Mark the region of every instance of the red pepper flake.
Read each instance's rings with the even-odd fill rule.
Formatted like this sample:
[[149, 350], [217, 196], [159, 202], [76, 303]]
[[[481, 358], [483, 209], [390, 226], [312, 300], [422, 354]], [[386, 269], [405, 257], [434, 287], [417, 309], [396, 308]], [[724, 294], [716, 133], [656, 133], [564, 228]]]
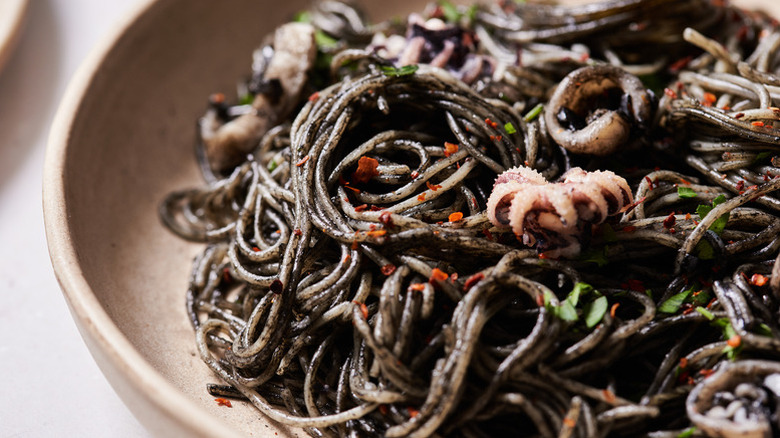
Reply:
[[230, 273], [230, 271], [228, 267], [224, 267], [222, 273], [222, 278], [223, 282], [227, 283], [231, 283], [232, 281], [232, 277]]
[[212, 104], [220, 104], [224, 102], [225, 100], [225, 95], [222, 93], [214, 93], [209, 96], [209, 99]]
[[433, 191], [437, 191], [438, 189], [442, 188], [442, 186], [438, 184], [431, 184], [430, 181], [426, 181], [426, 185], [429, 189]]
[[494, 129], [498, 127], [498, 123], [493, 121], [489, 118], [486, 118], [485, 121], [486, 124]]
[[730, 347], [735, 348], [739, 347], [741, 344], [741, 337], [738, 335], [734, 335], [727, 341], [727, 345]]
[[500, 142], [502, 139], [503, 138], [502, 135], [490, 135], [489, 138], [493, 141]]
[[443, 271], [438, 268], [434, 268], [430, 277], [429, 280], [430, 283], [433, 283], [437, 281], [441, 282], [445, 281], [450, 277], [447, 273]]
[[355, 304], [359, 306], [363, 319], [368, 319], [368, 309], [365, 303], [363, 303], [356, 301], [351, 301]]
[[765, 285], [768, 281], [767, 277], [761, 274], [756, 273], [751, 276], [750, 281], [749, 281], [751, 285], [758, 286], [760, 287]]
[[717, 298], [712, 298], [706, 306], [707, 309], [713, 308], [712, 307], [717, 300]]
[[253, 252], [259, 252], [260, 250], [260, 248], [256, 246], [253, 246], [252, 249]]
[[615, 317], [617, 308], [620, 306], [620, 303], [616, 303], [612, 305], [610, 311], [610, 315], [613, 319]]
[[366, 232], [366, 235], [370, 237], [379, 237], [384, 236], [387, 232], [387, 231], [383, 229], [381, 230], [371, 230]]
[[740, 112], [738, 113], [733, 116], [735, 119], [739, 119], [745, 116], [746, 115], [742, 112]]
[[446, 157], [448, 157], [458, 152], [459, 148], [460, 147], [456, 144], [448, 142], [444, 142], [445, 149], [444, 153]]
[[271, 292], [277, 295], [281, 294], [283, 291], [284, 287], [282, 281], [277, 278], [270, 284], [270, 288]]
[[539, 307], [542, 307], [544, 304], [544, 297], [542, 294], [538, 294], [537, 296], [536, 294], [536, 302]]
[[715, 103], [717, 99], [715, 95], [714, 94], [709, 92], [705, 92], [703, 96], [704, 97], [704, 101], [702, 104], [705, 106], [711, 106]]
[[745, 180], [741, 180], [737, 182], [736, 187], [735, 185], [736, 190], [740, 191], [744, 189]]
[[461, 212], [455, 212], [451, 214], [450, 214], [448, 218], [449, 222], [455, 222], [459, 221], [463, 219], [463, 213]]
[[397, 268], [394, 264], [390, 263], [388, 263], [380, 268], [382, 274], [386, 276], [390, 276], [391, 275], [395, 272]]
[[379, 220], [383, 225], [384, 227], [388, 228], [392, 228], [394, 225], [391, 212], [385, 211], [379, 215]]
[[344, 186], [344, 188], [348, 189], [356, 193], [361, 193], [361, 190], [357, 188], [349, 186]]
[[380, 404], [378, 408], [379, 412], [384, 416], [387, 415], [388, 411], [388, 409], [387, 405], [383, 404]]
[[410, 176], [412, 179], [416, 179], [419, 175], [419, 172], [415, 170], [411, 172]]
[[351, 250], [357, 250], [359, 246], [359, 245], [358, 241], [354, 240], [356, 241], [352, 241], [351, 246], [350, 245]]
[[760, 121], [754, 121], [750, 123], [752, 124], [750, 125], [758, 127], [763, 127], [765, 126], [764, 122]]
[[308, 101], [311, 102], [313, 102], [319, 99], [320, 95], [319, 91], [315, 92], [308, 97]]
[[669, 69], [671, 73], [676, 73], [680, 71], [686, 67], [690, 62], [693, 58], [692, 56], [687, 56], [676, 61], [669, 66]]
[[353, 209], [357, 212], [362, 212], [369, 208], [367, 204], [363, 204], [358, 206], [357, 206]]
[[563, 424], [569, 428], [574, 428], [576, 425], [576, 421], [568, 416], [563, 418]]
[[585, 62], [589, 60], [590, 58], [589, 54], [587, 53], [583, 53], [580, 57], [580, 62]]
[[489, 230], [490, 229], [483, 229], [483, 231], [482, 231], [486, 238], [491, 241], [494, 241], [494, 238], [492, 234]]
[[342, 263], [347, 263], [351, 258], [351, 256], [348, 252], [344, 257], [342, 261]]
[[681, 357], [679, 363], [679, 368], [683, 369], [687, 368], [688, 364], [688, 358], [684, 357]]
[[224, 406], [230, 408], [232, 408], [232, 404], [231, 404], [230, 400], [229, 400], [225, 398], [214, 398], [215, 402], [217, 402], [218, 406]]
[[604, 398], [607, 403], [613, 403], [616, 401], [616, 397], [614, 393], [607, 389], [602, 390], [602, 392]]
[[425, 289], [425, 284], [423, 283], [414, 283], [409, 286], [409, 290], [421, 292], [422, 291]]
[[712, 369], [703, 369], [699, 371], [699, 374], [706, 378], [713, 374], [714, 374], [715, 371]]
[[631, 225], [630, 225], [622, 228], [622, 231], [625, 232], [630, 233], [636, 231], [636, 227]]
[[415, 417], [419, 414], [419, 410], [416, 409], [410, 406], [411, 407], [407, 407], [407, 410], [410, 418], [414, 418]]
[[294, 165], [296, 165], [296, 167], [300, 167], [304, 165], [310, 158], [310, 157], [311, 156], [307, 155], [304, 157]]
[[676, 222], [676, 218], [674, 212], [671, 212], [662, 223], [664, 227], [671, 230], [674, 226]]
[[294, 229], [293, 234], [297, 235], [295, 236], [300, 236], [302, 235], [302, 231], [299, 229]]
[[652, 181], [649, 176], [644, 176], [645, 180], [648, 184], [649, 188], [652, 192], [654, 185], [653, 179]]
[[418, 195], [417, 200], [421, 202], [425, 201], [426, 195], [425, 193], [422, 193]]
[[484, 274], [480, 272], [470, 276], [466, 281], [463, 288], [464, 291], [467, 291], [476, 284], [483, 279], [484, 279]]
[[695, 309], [694, 307], [687, 303], [686, 303], [682, 306], [684, 309], [681, 315], [687, 315], [692, 313]]
[[365, 183], [375, 176], [379, 175], [379, 172], [377, 170], [379, 163], [376, 159], [366, 156], [362, 156], [358, 161], [358, 166], [353, 176], [353, 180], [358, 183]]
[[678, 98], [678, 96], [676, 92], [668, 88], [665, 88], [664, 91], [665, 95], [669, 97], [669, 98], [676, 99]]
[[690, 213], [686, 213], [685, 218], [686, 220], [690, 220], [691, 219], [691, 215]]

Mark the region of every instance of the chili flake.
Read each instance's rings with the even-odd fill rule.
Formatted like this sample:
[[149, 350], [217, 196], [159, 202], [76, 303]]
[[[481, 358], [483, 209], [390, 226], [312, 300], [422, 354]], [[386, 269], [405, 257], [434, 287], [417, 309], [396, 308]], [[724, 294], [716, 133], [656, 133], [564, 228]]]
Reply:
[[459, 147], [458, 145], [453, 143], [446, 142], [444, 143], [445, 149], [444, 153], [446, 157], [448, 157], [455, 153], [459, 151]]
[[417, 200], [421, 202], [425, 201], [426, 195], [425, 193], [422, 193], [418, 195]]
[[740, 346], [741, 344], [741, 337], [738, 335], [733, 335], [727, 342], [728, 347], [736, 348]]
[[429, 279], [429, 282], [433, 283], [436, 281], [445, 281], [450, 277], [447, 273], [443, 271], [438, 268], [434, 268], [431, 275]]
[[353, 301], [354, 304], [358, 305], [362, 315], [364, 319], [367, 319], [368, 317], [368, 309], [365, 303], [362, 303], [357, 301]]
[[455, 212], [451, 214], [450, 214], [448, 218], [449, 222], [455, 222], [459, 221], [463, 219], [463, 213], [461, 212]]
[[313, 102], [319, 99], [320, 95], [320, 93], [319, 92], [315, 92], [309, 96], [308, 100], [309, 102]]
[[296, 167], [300, 167], [304, 165], [310, 158], [310, 157], [311, 156], [307, 155], [304, 157], [294, 165], [296, 165]]
[[378, 160], [367, 156], [362, 156], [358, 161], [358, 166], [353, 176], [353, 180], [358, 183], [365, 183], [375, 176], [379, 175], [379, 172], [377, 171], [378, 165]]
[[486, 124], [494, 129], [498, 127], [498, 123], [497, 123], [493, 121], [489, 118], [486, 118], [485, 121]]
[[437, 191], [438, 189], [442, 188], [442, 186], [438, 184], [431, 184], [430, 181], [426, 181], [426, 185], [429, 189], [433, 191]]
[[379, 216], [379, 221], [387, 228], [392, 228], [394, 225], [391, 212], [386, 211], [382, 212]]
[[674, 212], [671, 212], [667, 217], [662, 223], [664, 227], [671, 230], [674, 226], [676, 222], [676, 218]]
[[463, 290], [466, 291], [468, 290], [484, 278], [484, 274], [480, 272], [470, 276], [466, 281], [464, 285]]
[[216, 403], [217, 401], [218, 406], [224, 406], [230, 408], [232, 407], [231, 401], [225, 398], [215, 398]]
[[367, 204], [363, 204], [359, 206], [357, 206], [353, 209], [357, 212], [362, 212], [369, 208]]
[[396, 270], [397, 269], [395, 265], [391, 263], [388, 263], [380, 268], [382, 274], [386, 276], [389, 276], [393, 274]]
[[617, 308], [619, 307], [620, 303], [616, 303], [612, 305], [610, 311], [610, 315], [613, 319], [615, 317]]
[[423, 283], [414, 283], [409, 286], [409, 290], [421, 292], [422, 291], [425, 289], [425, 284]]
[[387, 231], [383, 229], [381, 230], [371, 230], [367, 232], [366, 231], [367, 236], [372, 237], [379, 237], [384, 236], [387, 232]]
[[758, 286], [760, 287], [765, 285], [768, 281], [767, 277], [761, 274], [756, 273], [751, 276], [751, 277], [749, 281], [751, 285]]
[[755, 121], [751, 122], [751, 124], [752, 126], [761, 127], [765, 126], [764, 122], [760, 121]]

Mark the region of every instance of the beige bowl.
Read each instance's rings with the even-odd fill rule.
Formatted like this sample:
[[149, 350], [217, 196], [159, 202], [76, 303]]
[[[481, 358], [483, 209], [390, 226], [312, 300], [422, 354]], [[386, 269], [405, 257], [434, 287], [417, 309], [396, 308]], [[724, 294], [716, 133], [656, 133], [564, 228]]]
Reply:
[[[219, 90], [231, 94], [236, 80], [249, 71], [251, 51], [272, 28], [309, 4], [308, 0], [271, 1], [261, 0], [161, 0], [145, 2], [111, 38], [94, 51], [71, 84], [53, 125], [45, 164], [44, 205], [47, 233], [53, 265], [81, 333], [102, 370], [127, 405], [152, 433], [169, 436], [271, 436], [297, 433], [271, 423], [251, 407], [239, 402], [231, 408], [219, 407], [203, 387], [216, 379], [196, 355], [193, 333], [183, 309], [191, 259], [201, 247], [181, 240], [162, 227], [156, 213], [161, 199], [171, 191], [201, 184], [193, 153], [196, 118], [202, 113], [208, 95]], [[389, 2], [363, 2], [374, 19], [386, 17], [391, 3], [394, 13], [419, 9], [424, 2], [409, 0]]]

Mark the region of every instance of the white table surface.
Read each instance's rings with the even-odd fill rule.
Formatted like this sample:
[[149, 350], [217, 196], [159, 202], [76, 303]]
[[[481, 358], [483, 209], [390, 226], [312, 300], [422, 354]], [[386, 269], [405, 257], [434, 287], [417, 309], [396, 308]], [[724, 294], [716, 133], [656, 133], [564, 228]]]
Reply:
[[137, 0], [30, 0], [26, 24], [18, 45], [0, 74], [0, 297], [0, 389], [0, 438], [21, 437], [145, 437], [150, 436], [120, 400], [97, 367], [81, 338], [71, 317], [52, 270], [45, 241], [41, 202], [42, 167], [49, 127], [57, 107], [69, 81], [84, 58], [100, 39], [110, 34], [123, 15], [134, 8]]

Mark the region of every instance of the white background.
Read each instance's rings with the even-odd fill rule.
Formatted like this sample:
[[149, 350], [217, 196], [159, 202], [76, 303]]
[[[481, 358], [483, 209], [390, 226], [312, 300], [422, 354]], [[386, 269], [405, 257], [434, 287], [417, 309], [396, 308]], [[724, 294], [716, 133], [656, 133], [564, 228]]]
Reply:
[[42, 167], [49, 127], [65, 88], [81, 62], [100, 39], [110, 35], [124, 15], [136, 7], [138, 0], [30, 0], [26, 24], [18, 45], [0, 74], [0, 438], [23, 437], [149, 437], [111, 388], [91, 357], [72, 320], [51, 268], [45, 240], [41, 201]]

